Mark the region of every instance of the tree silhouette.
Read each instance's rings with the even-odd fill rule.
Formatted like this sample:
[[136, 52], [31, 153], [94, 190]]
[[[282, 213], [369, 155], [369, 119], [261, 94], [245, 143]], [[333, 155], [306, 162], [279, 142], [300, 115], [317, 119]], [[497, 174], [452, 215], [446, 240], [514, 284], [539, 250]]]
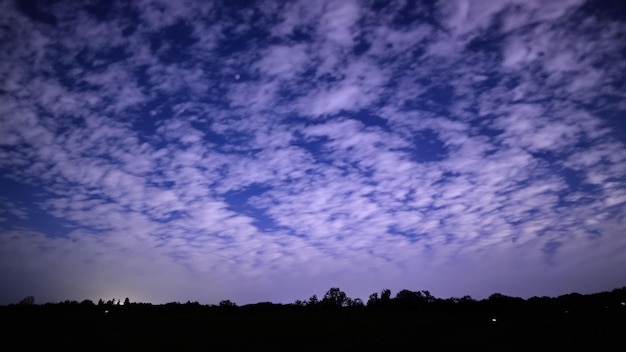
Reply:
[[[91, 301], [69, 301], [31, 306], [11, 305], [0, 308], [5, 344], [28, 344], [31, 340], [21, 338], [23, 331], [32, 331], [34, 336], [44, 336], [48, 345], [70, 350], [80, 344], [96, 341], [104, 343], [105, 349], [117, 349], [122, 346], [175, 350], [243, 350], [258, 349], [287, 350], [296, 345], [305, 345], [311, 349], [328, 349], [328, 345], [359, 350], [459, 350], [463, 349], [474, 350], [504, 348], [513, 341], [518, 349], [536, 349], [536, 341], [541, 341], [544, 349], [567, 350], [582, 347], [595, 350], [610, 350], [623, 342], [623, 332], [626, 328], [626, 288], [592, 294], [573, 293], [555, 297], [536, 297], [524, 299], [496, 293], [484, 299], [475, 300], [469, 296], [445, 299], [433, 297], [428, 291], [401, 290], [391, 299], [389, 289], [370, 295], [367, 308], [362, 308], [363, 302], [357, 298], [352, 299], [334, 286], [319, 301], [316, 295], [295, 305], [285, 305], [268, 302], [253, 303], [237, 307], [231, 300], [223, 300], [217, 305], [204, 305], [194, 302], [153, 305], [149, 303], [131, 303], [129, 309], [118, 307], [119, 298], [109, 301], [99, 300], [100, 309], [95, 309]], [[68, 344], [68, 332], [80, 340]], [[247, 338], [231, 339], [233, 331], [242, 336]], [[34, 341], [26, 350], [36, 349]], [[131, 326], [137, 333], [128, 333]], [[35, 300], [25, 299], [24, 304]]]
[[25, 297], [18, 303], [21, 305], [33, 305], [35, 301], [35, 300], [34, 296], [30, 296], [30, 295]]
[[233, 302], [229, 300], [223, 300], [219, 302], [219, 306], [224, 308], [228, 308], [237, 307], [236, 303]]
[[314, 306], [318, 304], [319, 302], [317, 295], [313, 294], [309, 299], [307, 305], [310, 306]]
[[349, 299], [345, 292], [341, 291], [340, 289], [335, 287], [328, 290], [321, 302], [323, 305], [331, 307], [343, 307], [348, 305]]
[[378, 303], [379, 299], [378, 294], [377, 292], [373, 293], [369, 296], [367, 303], [368, 306], [372, 306]]
[[414, 305], [424, 303], [424, 299], [422, 295], [418, 290], [417, 292], [404, 289], [396, 293], [395, 300], [396, 302], [403, 305]]
[[474, 303], [477, 301], [474, 299], [469, 295], [464, 295], [466, 296], [461, 297], [458, 302], [462, 304], [467, 304]]
[[384, 289], [381, 291], [381, 295], [380, 300], [383, 301], [389, 301], [391, 298], [391, 291], [388, 289]]
[[364, 306], [364, 302], [359, 298], [355, 298], [355, 299], [348, 298], [347, 306], [350, 307], [362, 307]]
[[426, 303], [431, 303], [435, 301], [435, 297], [431, 295], [431, 293], [427, 290], [424, 290], [420, 291], [421, 295]]

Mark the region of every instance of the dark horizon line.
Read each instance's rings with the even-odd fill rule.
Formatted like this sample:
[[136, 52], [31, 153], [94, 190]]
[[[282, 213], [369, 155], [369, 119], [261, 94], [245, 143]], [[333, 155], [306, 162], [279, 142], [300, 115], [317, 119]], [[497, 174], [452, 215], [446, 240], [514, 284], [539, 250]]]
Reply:
[[534, 296], [527, 298], [507, 295], [496, 292], [483, 299], [476, 299], [468, 295], [444, 298], [432, 296], [428, 290], [421, 290], [413, 291], [406, 289], [399, 290], [394, 297], [391, 297], [391, 290], [387, 289], [372, 293], [366, 302], [359, 298], [351, 298], [337, 287], [332, 287], [320, 299], [315, 293], [306, 300], [299, 299], [289, 303], [280, 303], [269, 301], [262, 301], [240, 305], [229, 299], [222, 300], [217, 304], [201, 304], [197, 301], [188, 300], [184, 303], [177, 301], [172, 301], [164, 303], [140, 302], [131, 301], [127, 296], [124, 300], [116, 298], [105, 300], [101, 298], [96, 302], [90, 299], [85, 299], [80, 301], [67, 299], [63, 301], [39, 303], [35, 303], [35, 296], [30, 295], [25, 297], [17, 303], [0, 304], [0, 307], [20, 305], [72, 305], [123, 306], [127, 304], [138, 305], [164, 306], [169, 305], [191, 305], [209, 307], [241, 307], [261, 305], [290, 306], [299, 306], [304, 307], [318, 305], [339, 305], [343, 307], [354, 306], [369, 306], [386, 302], [409, 303], [414, 303], [418, 302], [423, 304], [436, 303], [453, 303], [458, 304], [469, 303], [490, 302], [501, 300], [524, 302], [542, 300], [555, 300], [574, 297], [583, 298], [595, 297], [603, 295], [610, 295], [621, 294], [622, 298], [621, 305], [626, 306], [626, 285], [609, 290], [583, 294], [575, 291], [557, 296]]

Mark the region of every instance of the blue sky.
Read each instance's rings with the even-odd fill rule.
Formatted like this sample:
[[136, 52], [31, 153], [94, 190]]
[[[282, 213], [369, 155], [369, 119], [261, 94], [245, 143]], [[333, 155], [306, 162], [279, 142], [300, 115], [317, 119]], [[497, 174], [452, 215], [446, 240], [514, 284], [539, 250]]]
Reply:
[[387, 289], [429, 290], [435, 297], [486, 297], [494, 292], [521, 297], [599, 292], [626, 285], [626, 2], [542, 1], [145, 1], [0, 1], [0, 283], [0, 304], [9, 304], [32, 294], [38, 303], [103, 298], [157, 303], [195, 301], [212, 305], [226, 298], [242, 304], [266, 301], [288, 303], [339, 287], [354, 299]]

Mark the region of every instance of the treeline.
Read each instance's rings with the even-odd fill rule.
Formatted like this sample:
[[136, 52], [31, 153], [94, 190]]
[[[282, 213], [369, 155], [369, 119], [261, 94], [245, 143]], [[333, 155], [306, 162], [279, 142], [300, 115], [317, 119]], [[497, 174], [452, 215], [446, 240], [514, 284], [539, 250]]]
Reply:
[[394, 350], [531, 350], [579, 350], [618, 350], [623, 344], [626, 327], [626, 287], [593, 294], [572, 293], [555, 297], [534, 297], [526, 299], [495, 293], [485, 299], [477, 300], [469, 296], [457, 298], [438, 298], [425, 291], [402, 290], [394, 294], [387, 289], [371, 294], [366, 301], [350, 297], [339, 288], [333, 287], [320, 297], [314, 295], [307, 299], [284, 304], [268, 302], [240, 305], [226, 299], [216, 304], [202, 304], [195, 302], [157, 304], [133, 302], [129, 299], [66, 301], [56, 303], [36, 304], [33, 296], [18, 303], [0, 307], [0, 321], [4, 346], [19, 346], [18, 350], [37, 350], [52, 347], [67, 351], [91, 349], [106, 350], [198, 351], [202, 350], [221, 351], [246, 350], [301, 351]]
[[[295, 311], [318, 310], [474, 310], [524, 310], [557, 311], [567, 312], [572, 311], [605, 310], [626, 310], [626, 286], [608, 291], [590, 294], [571, 293], [555, 297], [537, 296], [527, 299], [495, 293], [485, 299], [477, 300], [468, 295], [458, 298], [435, 298], [428, 290], [414, 291], [404, 289], [393, 295], [390, 289], [385, 289], [371, 294], [366, 302], [358, 298], [351, 298], [343, 291], [336, 287], [331, 288], [319, 299], [316, 294], [305, 300], [298, 300], [287, 304], [267, 302], [262, 302], [240, 306], [230, 300], [224, 300], [216, 304], [203, 305], [197, 302], [186, 301], [186, 303], [174, 302], [156, 305], [150, 303], [132, 302], [127, 298], [123, 301], [119, 299], [100, 300], [96, 303], [90, 300], [77, 301], [69, 300], [57, 303], [47, 303], [40, 306], [54, 307], [53, 306], [78, 309], [89, 307], [97, 307], [106, 312], [121, 309], [137, 309], [153, 307], [161, 307], [165, 309], [207, 309], [219, 311]], [[18, 303], [8, 306], [36, 306], [34, 296], [27, 296]]]

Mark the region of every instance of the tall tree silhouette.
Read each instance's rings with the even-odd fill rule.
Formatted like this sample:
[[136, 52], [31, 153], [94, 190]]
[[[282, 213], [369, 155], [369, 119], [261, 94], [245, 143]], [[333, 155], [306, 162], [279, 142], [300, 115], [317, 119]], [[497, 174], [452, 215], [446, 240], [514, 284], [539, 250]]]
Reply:
[[319, 302], [318, 298], [316, 294], [313, 294], [309, 299], [307, 303], [307, 306], [314, 306], [318, 304]]
[[333, 307], [341, 307], [346, 306], [349, 301], [349, 297], [342, 291], [338, 288], [330, 288], [324, 296], [321, 303], [326, 306]]
[[370, 295], [367, 302], [367, 306], [373, 306], [377, 304], [379, 300], [378, 293], [376, 292]]
[[25, 297], [18, 303], [21, 305], [33, 305], [35, 301], [35, 300], [34, 296], [30, 296], [30, 295]]
[[381, 292], [381, 295], [380, 300], [383, 301], [389, 301], [391, 298], [391, 290], [387, 289], [383, 289]]

